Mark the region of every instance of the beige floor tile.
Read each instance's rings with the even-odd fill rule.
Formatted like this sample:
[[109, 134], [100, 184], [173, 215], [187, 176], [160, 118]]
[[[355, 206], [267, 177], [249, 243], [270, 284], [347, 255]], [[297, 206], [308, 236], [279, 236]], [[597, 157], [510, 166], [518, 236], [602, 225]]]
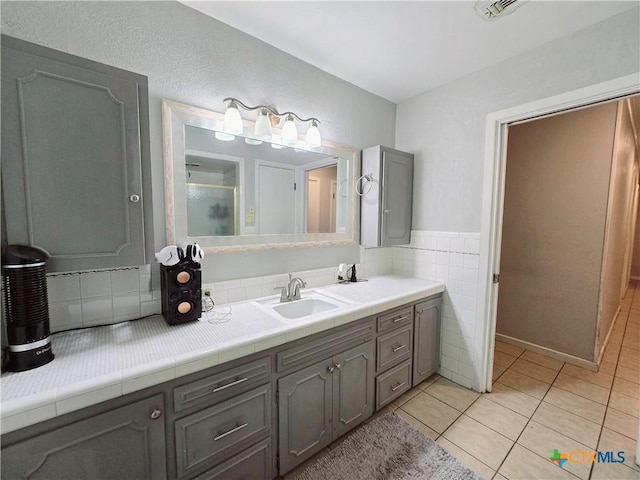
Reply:
[[620, 358], [627, 358], [631, 361], [638, 365], [640, 364], [640, 350], [637, 349], [630, 346], [622, 346], [620, 353]]
[[606, 374], [602, 372], [594, 372], [568, 363], [562, 368], [561, 373], [589, 382], [608, 389], [610, 388], [613, 382], [613, 375]]
[[606, 407], [603, 405], [565, 390], [552, 386], [545, 397], [544, 401], [562, 409], [596, 423], [601, 424], [603, 423]]
[[498, 473], [493, 477], [493, 480], [508, 480], [507, 478], [503, 476]]
[[503, 366], [508, 367], [513, 363], [514, 363], [517, 358], [517, 357], [509, 355], [505, 353], [499, 351], [495, 351], [494, 354], [494, 363]]
[[494, 363], [493, 368], [492, 381], [496, 381], [507, 369], [507, 367], [506, 366], [502, 366]]
[[562, 368], [564, 362], [539, 353], [530, 351], [527, 351], [520, 357], [526, 360], [552, 369], [558, 371]]
[[495, 350], [505, 353], [512, 356], [517, 357], [521, 355], [526, 349], [497, 340], [495, 342]]
[[437, 399], [425, 393], [420, 393], [402, 406], [401, 409], [408, 413], [440, 434], [459, 417], [460, 412]]
[[443, 377], [428, 387], [425, 392], [462, 412], [468, 408], [480, 395], [479, 393], [461, 386]]
[[399, 407], [420, 393], [422, 393], [422, 390], [416, 387], [406, 392], [402, 395], [393, 401], [394, 404]]
[[447, 452], [456, 458], [484, 479], [487, 480], [491, 479], [495, 472], [495, 471], [456, 445], [452, 443], [444, 437], [440, 437], [437, 441]]
[[608, 408], [605, 418], [604, 427], [626, 436], [635, 440], [638, 438], [639, 419], [637, 417], [629, 415], [612, 408]]
[[640, 472], [632, 469], [623, 464], [605, 463], [594, 463], [592, 473], [590, 479], [593, 480], [640, 480]]
[[557, 371], [528, 361], [521, 358], [519, 358], [509, 369], [549, 384], [553, 382], [558, 373]]
[[515, 441], [521, 433], [529, 419], [526, 417], [496, 403], [483, 396], [478, 399], [464, 414], [512, 440]]
[[616, 370], [615, 376], [622, 378], [628, 381], [633, 383], [640, 384], [640, 370], [627, 367], [619, 365]]
[[[537, 454], [543, 457], [548, 458], [553, 455], [556, 448], [561, 452], [582, 451], [589, 451], [590, 447], [535, 422], [536, 421], [530, 421], [524, 430], [517, 443]], [[566, 462], [563, 468], [584, 480], [587, 480], [590, 472], [591, 464], [580, 462], [574, 463]]]
[[403, 410], [399, 409], [395, 411], [399, 416], [409, 424], [426, 435], [434, 441], [438, 438], [439, 434], [435, 431], [424, 424]]
[[587, 420], [581, 417], [543, 401], [538, 408], [531, 419], [544, 426], [582, 443], [593, 449], [597, 447], [599, 437], [601, 429], [601, 425]]
[[601, 387], [592, 383], [561, 373], [560, 373], [554, 382], [554, 386], [587, 398], [601, 404], [606, 405], [608, 401], [610, 389]]
[[493, 469], [497, 469], [513, 445], [513, 441], [483, 425], [475, 420], [463, 414], [444, 432], [443, 436], [448, 440], [455, 444]]
[[561, 480], [575, 480], [576, 478], [573, 474], [557, 466], [546, 458], [544, 458], [517, 444], [512, 449], [504, 462], [500, 468], [498, 473], [510, 480], [554, 479]]
[[598, 451], [611, 451], [616, 452], [623, 451], [625, 459], [624, 464], [637, 471], [640, 472], [640, 467], [635, 463], [636, 441], [630, 438], [606, 428], [603, 428], [598, 447]]
[[434, 374], [429, 377], [429, 378], [425, 380], [421, 383], [417, 385], [417, 389], [418, 388], [424, 391], [427, 388], [441, 377], [439, 374]]
[[619, 393], [638, 399], [640, 399], [640, 385], [629, 381], [619, 377], [616, 377], [613, 384], [612, 390]]
[[600, 365], [599, 366], [598, 373], [601, 373], [613, 376], [615, 372], [616, 368], [616, 363], [602, 361]]
[[550, 384], [540, 381], [526, 375], [524, 375], [514, 371], [510, 368], [499, 378], [498, 382], [539, 399], [543, 398], [550, 386]]
[[640, 400], [617, 392], [612, 390], [609, 403], [609, 408], [613, 408], [620, 411], [633, 416], [640, 418]]
[[627, 355], [621, 355], [618, 361], [618, 366], [622, 366], [628, 368], [634, 369], [638, 369], [640, 365], [640, 364], [637, 359], [631, 357]]
[[500, 383], [495, 383], [492, 388], [492, 392], [484, 394], [486, 398], [514, 411], [529, 418], [530, 418], [541, 401], [536, 398], [518, 391]]
[[613, 363], [617, 363], [618, 360], [619, 352], [606, 348], [603, 356], [601, 361], [605, 361]]

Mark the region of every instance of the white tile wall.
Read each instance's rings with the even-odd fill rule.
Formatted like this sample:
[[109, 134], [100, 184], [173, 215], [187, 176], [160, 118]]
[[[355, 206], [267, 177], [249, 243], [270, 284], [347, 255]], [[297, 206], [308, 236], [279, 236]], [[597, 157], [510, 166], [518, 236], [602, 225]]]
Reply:
[[393, 273], [431, 280], [443, 281], [446, 285], [443, 313], [441, 337], [441, 363], [440, 374], [464, 386], [471, 387], [476, 381], [472, 359], [476, 357], [474, 350], [476, 335], [476, 311], [479, 270], [479, 233], [424, 231], [412, 231], [411, 242], [408, 246], [393, 247], [392, 259], [393, 263], [392, 269]]
[[111, 324], [160, 313], [161, 309], [159, 295], [155, 297], [151, 289], [150, 265], [123, 269], [46, 275], [49, 305], [50, 327], [52, 332], [92, 326]]

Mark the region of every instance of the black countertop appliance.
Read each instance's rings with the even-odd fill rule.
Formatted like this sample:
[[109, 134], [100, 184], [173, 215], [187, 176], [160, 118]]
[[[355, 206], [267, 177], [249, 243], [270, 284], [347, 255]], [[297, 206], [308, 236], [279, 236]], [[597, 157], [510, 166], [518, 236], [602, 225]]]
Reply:
[[45, 265], [48, 258], [47, 253], [34, 247], [19, 245], [9, 245], [4, 248], [2, 256], [2, 264], [8, 349], [6, 361], [3, 365], [3, 370], [15, 372], [29, 370], [53, 361], [54, 355], [51, 348], [47, 288]]

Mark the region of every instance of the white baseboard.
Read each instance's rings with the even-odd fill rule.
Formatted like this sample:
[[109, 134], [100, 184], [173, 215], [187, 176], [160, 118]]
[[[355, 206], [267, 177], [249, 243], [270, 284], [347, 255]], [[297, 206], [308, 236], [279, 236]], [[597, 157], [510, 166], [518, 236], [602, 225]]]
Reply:
[[522, 348], [546, 355], [564, 362], [572, 364], [592, 371], [597, 372], [599, 365], [594, 362], [579, 358], [572, 355], [560, 352], [522, 340], [507, 336], [502, 334], [496, 333], [496, 339]]

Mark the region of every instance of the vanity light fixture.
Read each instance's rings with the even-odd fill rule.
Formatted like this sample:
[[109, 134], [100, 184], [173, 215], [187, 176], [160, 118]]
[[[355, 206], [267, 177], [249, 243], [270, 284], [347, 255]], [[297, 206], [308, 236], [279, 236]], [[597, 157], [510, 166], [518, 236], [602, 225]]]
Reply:
[[248, 111], [260, 110], [256, 120], [253, 134], [253, 138], [257, 140], [268, 140], [272, 139], [272, 126], [278, 126], [284, 118], [282, 128], [282, 142], [289, 145], [296, 145], [298, 142], [298, 133], [295, 120], [304, 123], [310, 123], [305, 139], [306, 146], [312, 148], [320, 147], [322, 142], [318, 126], [320, 122], [317, 118], [303, 118], [291, 111], [281, 113], [271, 107], [263, 105], [259, 105], [254, 107], [246, 105], [237, 99], [229, 97], [224, 99], [223, 102], [228, 102], [228, 106], [224, 115], [223, 128], [224, 132], [230, 134], [242, 134], [242, 120], [238, 108], [239, 106]]

